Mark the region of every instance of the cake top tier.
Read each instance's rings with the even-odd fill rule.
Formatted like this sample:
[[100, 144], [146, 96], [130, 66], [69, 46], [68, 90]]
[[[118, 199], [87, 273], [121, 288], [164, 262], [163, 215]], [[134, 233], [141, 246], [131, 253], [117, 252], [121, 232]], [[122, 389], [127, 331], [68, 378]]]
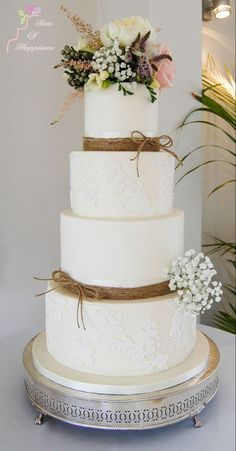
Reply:
[[171, 87], [175, 71], [175, 67], [171, 53], [167, 46], [158, 42], [156, 31], [148, 19], [134, 16], [113, 21], [96, 31], [82, 19], [78, 16], [70, 13], [66, 8], [62, 7], [63, 10], [71, 20], [80, 35], [76, 46], [66, 45], [62, 51], [62, 59], [56, 67], [63, 67], [68, 84], [75, 89], [74, 97], [85, 91], [89, 93], [96, 93], [95, 99], [102, 96], [113, 95], [115, 88], [124, 97], [139, 96], [140, 92], [139, 86], [142, 85], [147, 94], [143, 98], [146, 102], [157, 103], [159, 89]]
[[138, 85], [134, 96], [127, 95], [124, 99], [122, 92], [119, 92], [116, 85], [112, 85], [105, 90], [99, 89], [92, 91], [85, 91], [84, 100], [84, 133], [85, 137], [98, 138], [126, 138], [131, 136], [133, 131], [137, 130], [147, 137], [153, 137], [158, 136], [159, 128], [159, 102], [151, 103], [148, 97], [148, 93], [144, 85]]

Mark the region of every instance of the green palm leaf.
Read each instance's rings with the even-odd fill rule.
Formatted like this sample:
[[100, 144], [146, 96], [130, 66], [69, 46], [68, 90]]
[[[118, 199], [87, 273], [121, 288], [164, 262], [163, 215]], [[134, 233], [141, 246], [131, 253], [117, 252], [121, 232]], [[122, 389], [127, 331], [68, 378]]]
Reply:
[[224, 89], [216, 89], [217, 87], [222, 86], [218, 84], [216, 85], [212, 85], [211, 83], [207, 82], [206, 78], [203, 76], [202, 80], [206, 90], [210, 89], [210, 94], [214, 96], [216, 98], [221, 102], [222, 102], [226, 110], [229, 111], [235, 118], [235, 101], [233, 97]]
[[225, 130], [221, 127], [209, 121], [203, 120], [194, 120], [196, 121], [184, 122], [177, 128], [183, 128], [185, 126], [195, 124], [202, 124], [209, 125], [223, 132], [229, 139], [235, 143], [236, 143], [236, 141], [235, 137], [230, 134]]
[[214, 193], [220, 189], [231, 183], [235, 183], [236, 181], [236, 179], [230, 179], [232, 180], [228, 180], [219, 185], [212, 190], [208, 195], [209, 198], [213, 193]]
[[[222, 239], [213, 235], [209, 235], [214, 239], [215, 239], [216, 242], [222, 245], [224, 245], [231, 246], [234, 251], [236, 252], [236, 243], [232, 242], [229, 242]], [[209, 244], [210, 246], [214, 246], [215, 244], [214, 242], [213, 244]], [[209, 245], [204, 245], [207, 246]]]
[[236, 310], [234, 306], [230, 303], [229, 304], [230, 309], [232, 312], [232, 314], [220, 311], [214, 316], [214, 325], [221, 329], [230, 333], [236, 334]]
[[[189, 117], [190, 117], [194, 114], [198, 112], [203, 112], [210, 113], [214, 115], [216, 115], [221, 118], [225, 120], [233, 127], [234, 130], [236, 125], [236, 124], [235, 120], [231, 119], [230, 121], [226, 120], [224, 116], [223, 118], [223, 115], [218, 112], [218, 114], [216, 111], [209, 109], [211, 108], [204, 107], [200, 107], [195, 109], [194, 110], [187, 114], [183, 121], [183, 122], [181, 125], [181, 127], [186, 124], [187, 121]], [[229, 113], [226, 112], [228, 116]], [[212, 125], [216, 125], [214, 124], [212, 123]]]
[[224, 284], [224, 286], [229, 292], [235, 296], [236, 296], [236, 287], [233, 286], [228, 284]]
[[[191, 156], [195, 151], [203, 149], [214, 148], [226, 151], [227, 152], [234, 157], [235, 157], [235, 153], [229, 149], [222, 146], [211, 144], [207, 145], [202, 145], [197, 147], [193, 149], [184, 156], [181, 160], [182, 164], [189, 156]], [[177, 170], [181, 165], [182, 167], [181, 163], [178, 163], [176, 167]]]
[[235, 118], [236, 117], [231, 114], [221, 105], [218, 102], [211, 98], [205, 95], [200, 96], [196, 94], [192, 93], [193, 97], [208, 108], [202, 110], [215, 114], [220, 117], [227, 122], [235, 129], [236, 123]]
[[[219, 101], [230, 114], [232, 114], [234, 118], [236, 114], [235, 109], [235, 96], [232, 95], [232, 92], [229, 92], [225, 85], [225, 83], [216, 83], [214, 77], [210, 76], [212, 75], [208, 73], [203, 73], [202, 78], [203, 87], [205, 87], [205, 89], [203, 89], [202, 93], [208, 92], [208, 94]], [[230, 75], [231, 85], [231, 87], [234, 83], [234, 81]], [[234, 89], [231, 90], [234, 91]]]
[[213, 243], [207, 244], [203, 244], [203, 247], [206, 248], [211, 248], [208, 252], [208, 254], [212, 254], [217, 252], [221, 252], [221, 254], [219, 255], [223, 256], [227, 253], [232, 254], [230, 255], [235, 256], [236, 254], [236, 243], [234, 242], [228, 242], [221, 239], [217, 237], [211, 235], [211, 237], [216, 241]]
[[[200, 103], [200, 107], [194, 109], [187, 114], [179, 128], [181, 130], [188, 125], [201, 124], [214, 128], [219, 132], [228, 138], [231, 142], [235, 143], [236, 114], [235, 103], [234, 82], [233, 78], [229, 72], [227, 72], [227, 77], [222, 76], [217, 70], [213, 58], [209, 55], [208, 60], [209, 65], [203, 69], [202, 81], [203, 87], [201, 94], [192, 93], [193, 97]], [[217, 253], [224, 259], [225, 264], [229, 264], [236, 267], [236, 243], [228, 242], [213, 236], [215, 242], [204, 245], [210, 255]], [[199, 146], [191, 150], [182, 157], [182, 163], [196, 151], [211, 148], [221, 150], [230, 157], [229, 161], [215, 159], [211, 159], [187, 171], [177, 182], [177, 184], [185, 177], [205, 165], [219, 162], [227, 164], [235, 168], [235, 152], [229, 149], [228, 146], [224, 147], [216, 144]], [[236, 308], [230, 303], [228, 312], [219, 311], [214, 317], [214, 326], [231, 333], [236, 334]], [[222, 189], [228, 185], [236, 182], [236, 179], [230, 179], [223, 182], [217, 186], [209, 193], [208, 197]], [[224, 284], [225, 289], [232, 295], [236, 295], [236, 289], [234, 285], [230, 284]], [[195, 120], [191, 117], [197, 113], [209, 114], [206, 119]], [[220, 122], [213, 123], [214, 118], [220, 118]], [[180, 166], [177, 164], [176, 169]]]
[[208, 161], [207, 161], [198, 165], [185, 173], [176, 183], [176, 185], [184, 178], [191, 173], [204, 166], [210, 164], [218, 162], [228, 164], [228, 165], [236, 167], [236, 165], [235, 164], [225, 160], [210, 160]]

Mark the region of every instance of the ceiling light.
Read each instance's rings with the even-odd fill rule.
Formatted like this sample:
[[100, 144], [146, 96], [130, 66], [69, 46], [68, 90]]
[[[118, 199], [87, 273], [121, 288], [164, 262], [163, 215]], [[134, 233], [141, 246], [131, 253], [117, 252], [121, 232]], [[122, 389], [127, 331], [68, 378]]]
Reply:
[[220, 19], [228, 17], [231, 13], [231, 6], [224, 1], [224, 4], [220, 4], [213, 9], [213, 10], [215, 17]]
[[228, 17], [231, 13], [231, 9], [230, 0], [204, 0], [202, 1], [203, 7], [203, 20], [208, 21], [212, 19], [213, 18], [213, 14], [214, 12], [214, 16], [218, 19], [222, 19]]

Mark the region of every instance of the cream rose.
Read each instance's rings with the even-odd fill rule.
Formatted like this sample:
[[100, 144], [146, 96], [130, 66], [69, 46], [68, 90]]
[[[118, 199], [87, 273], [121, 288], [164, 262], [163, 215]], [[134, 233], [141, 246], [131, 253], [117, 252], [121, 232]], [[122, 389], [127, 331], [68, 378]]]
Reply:
[[99, 74], [95, 73], [90, 74], [87, 82], [85, 85], [85, 89], [88, 90], [86, 89], [93, 91], [97, 89], [101, 89], [103, 85], [103, 83], [108, 77], [109, 79], [109, 73], [106, 71], [101, 71]]
[[149, 39], [149, 42], [152, 43], [156, 40], [156, 32], [148, 20], [143, 18], [139, 16], [131, 16], [133, 17], [116, 20], [106, 25], [101, 29], [100, 36], [102, 42], [105, 47], [111, 47], [114, 40], [118, 40], [120, 46], [125, 47], [131, 45], [139, 33], [143, 36], [149, 31], [151, 32]]

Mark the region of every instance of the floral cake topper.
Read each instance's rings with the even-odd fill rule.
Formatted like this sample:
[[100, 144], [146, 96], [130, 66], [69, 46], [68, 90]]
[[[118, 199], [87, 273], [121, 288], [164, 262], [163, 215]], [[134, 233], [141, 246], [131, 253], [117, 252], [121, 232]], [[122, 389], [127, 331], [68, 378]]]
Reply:
[[77, 96], [85, 90], [107, 89], [111, 85], [116, 84], [119, 90], [125, 95], [134, 95], [138, 83], [144, 85], [149, 93], [151, 102], [157, 101], [157, 89], [172, 87], [172, 83], [175, 73], [175, 67], [170, 50], [166, 45], [157, 42], [157, 32], [148, 20], [138, 16], [116, 20], [103, 26], [100, 30], [94, 31], [92, 26], [76, 15], [70, 13], [66, 7], [60, 7], [67, 15], [80, 35], [76, 46], [66, 45], [61, 52], [62, 58], [55, 68], [62, 67], [68, 83], [75, 91], [69, 97], [63, 108], [62, 115]]

